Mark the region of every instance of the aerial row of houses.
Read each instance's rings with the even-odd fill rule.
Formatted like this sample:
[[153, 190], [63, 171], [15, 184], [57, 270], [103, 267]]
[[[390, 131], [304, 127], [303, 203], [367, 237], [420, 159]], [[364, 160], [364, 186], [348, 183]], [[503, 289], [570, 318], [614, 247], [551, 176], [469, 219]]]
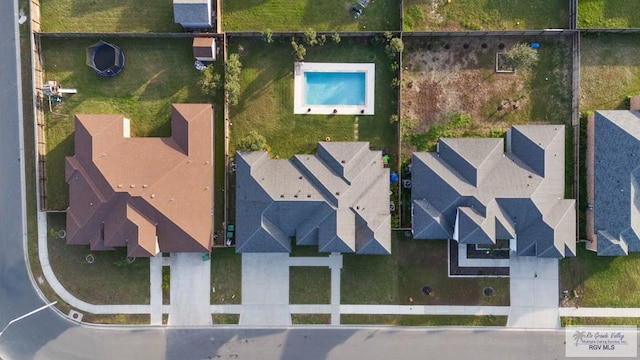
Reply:
[[[213, 109], [211, 104], [174, 104], [171, 122], [172, 136], [168, 138], [139, 138], [130, 136], [129, 120], [120, 115], [75, 115], [75, 155], [66, 158], [66, 180], [69, 185], [69, 208], [67, 212], [67, 242], [103, 251], [126, 246], [129, 257], [153, 257], [163, 252], [209, 252], [213, 244]], [[417, 239], [452, 239], [461, 244], [493, 245], [499, 240], [515, 240], [512, 249], [517, 255], [558, 258], [576, 255], [576, 202], [565, 198], [565, 129], [563, 125], [517, 125], [510, 128], [505, 138], [441, 138], [435, 152], [417, 152], [412, 155], [411, 217], [413, 237]], [[387, 254], [391, 253], [390, 169], [384, 166], [382, 151], [370, 149], [368, 142], [325, 142], [318, 143], [316, 154], [297, 155], [288, 160], [270, 158], [267, 152], [237, 152], [236, 157], [236, 252], [291, 252], [293, 244], [315, 246], [324, 253]], [[589, 209], [595, 216], [590, 226], [588, 247], [603, 255], [625, 255], [640, 248], [640, 113], [633, 111], [602, 111], [595, 114], [592, 141], [593, 164], [588, 165], [594, 173]]]

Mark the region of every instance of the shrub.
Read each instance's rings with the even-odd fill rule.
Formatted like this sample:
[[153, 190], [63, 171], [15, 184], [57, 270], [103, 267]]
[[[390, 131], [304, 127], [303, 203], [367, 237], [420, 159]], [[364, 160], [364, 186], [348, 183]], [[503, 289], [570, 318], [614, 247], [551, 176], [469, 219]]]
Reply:
[[387, 55], [392, 59], [396, 57], [397, 55], [402, 53], [404, 49], [404, 45], [401, 39], [399, 38], [392, 38], [387, 45], [386, 48]]
[[338, 34], [337, 32], [332, 35], [332, 40], [335, 44], [339, 44], [341, 41], [341, 39], [339, 33]]
[[225, 65], [225, 91], [228, 95], [229, 103], [234, 106], [238, 104], [238, 102], [240, 91], [240, 74], [242, 66], [238, 54], [233, 53], [230, 54], [226, 64]]
[[292, 38], [291, 43], [292, 48], [297, 60], [303, 60], [306, 55], [306, 49], [302, 44], [298, 44], [295, 39], [296, 38]]
[[255, 131], [251, 131], [247, 136], [241, 139], [237, 143], [236, 148], [237, 150], [258, 151], [269, 151], [270, 149], [266, 142], [266, 139]]
[[262, 36], [263, 40], [267, 43], [273, 43], [273, 34], [271, 29], [266, 29], [262, 34]]
[[315, 30], [311, 29], [307, 29], [304, 34], [303, 39], [304, 43], [309, 46], [314, 46], [318, 44], [317, 34], [316, 34]]
[[203, 71], [200, 78], [198, 82], [204, 94], [214, 96], [217, 89], [219, 89], [221, 85], [221, 79], [220, 74], [216, 73], [214, 69], [213, 65], [207, 65]]

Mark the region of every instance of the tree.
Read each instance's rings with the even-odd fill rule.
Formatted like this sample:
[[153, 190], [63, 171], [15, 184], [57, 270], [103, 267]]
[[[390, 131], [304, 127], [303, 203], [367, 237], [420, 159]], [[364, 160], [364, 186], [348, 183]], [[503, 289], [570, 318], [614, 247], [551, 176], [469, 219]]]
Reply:
[[207, 65], [203, 71], [201, 76], [198, 82], [201, 87], [202, 91], [205, 95], [209, 95], [214, 96], [217, 89], [219, 89], [221, 85], [221, 78], [220, 74], [216, 73], [214, 69], [213, 65]]
[[238, 103], [240, 91], [240, 74], [242, 67], [242, 65], [239, 59], [239, 55], [235, 53], [230, 54], [226, 64], [225, 65], [225, 92], [227, 93], [230, 104], [236, 106]]
[[387, 55], [391, 58], [395, 58], [397, 54], [401, 54], [404, 50], [404, 45], [401, 39], [399, 38], [391, 38], [391, 39], [387, 45], [386, 48]]
[[262, 36], [265, 42], [268, 43], [273, 43], [273, 33], [271, 29], [266, 29], [262, 34]]
[[506, 65], [514, 69], [518, 69], [527, 70], [534, 66], [538, 61], [538, 54], [536, 50], [524, 43], [518, 43], [505, 53], [505, 57]]
[[270, 149], [266, 142], [266, 139], [261, 135], [256, 132], [257, 131], [252, 130], [247, 136], [241, 139], [237, 143], [236, 148], [237, 150], [256, 151], [269, 151]]

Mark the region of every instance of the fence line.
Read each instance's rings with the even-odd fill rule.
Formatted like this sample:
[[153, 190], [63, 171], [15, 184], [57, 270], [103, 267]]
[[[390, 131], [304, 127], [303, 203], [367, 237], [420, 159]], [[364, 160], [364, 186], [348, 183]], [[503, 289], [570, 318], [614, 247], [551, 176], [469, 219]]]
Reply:
[[39, 0], [32, 0], [30, 4], [30, 22], [32, 38], [31, 45], [32, 47], [31, 52], [33, 71], [32, 69], [33, 91], [33, 104], [35, 119], [35, 134], [37, 167], [37, 185], [40, 190], [39, 207], [42, 211], [47, 209], [47, 173], [46, 150], [46, 132], [44, 110], [44, 100], [39, 90], [42, 88], [44, 81], [44, 76], [42, 56], [39, 36], [35, 36], [40, 30], [40, 5]]

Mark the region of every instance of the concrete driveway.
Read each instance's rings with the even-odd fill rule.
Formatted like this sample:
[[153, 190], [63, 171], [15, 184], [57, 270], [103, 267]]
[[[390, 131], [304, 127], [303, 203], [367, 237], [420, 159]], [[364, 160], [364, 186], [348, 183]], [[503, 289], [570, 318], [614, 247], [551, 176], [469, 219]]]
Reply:
[[511, 306], [507, 323], [507, 327], [520, 328], [559, 328], [560, 322], [558, 309], [559, 299], [559, 275], [557, 259], [539, 258], [531, 256], [516, 256], [512, 255], [510, 261], [510, 298]]
[[168, 319], [168, 325], [177, 326], [203, 326], [212, 324], [212, 318], [210, 310], [210, 293], [211, 289], [210, 280], [211, 262], [202, 260], [202, 253], [172, 253], [170, 259], [170, 307]]

